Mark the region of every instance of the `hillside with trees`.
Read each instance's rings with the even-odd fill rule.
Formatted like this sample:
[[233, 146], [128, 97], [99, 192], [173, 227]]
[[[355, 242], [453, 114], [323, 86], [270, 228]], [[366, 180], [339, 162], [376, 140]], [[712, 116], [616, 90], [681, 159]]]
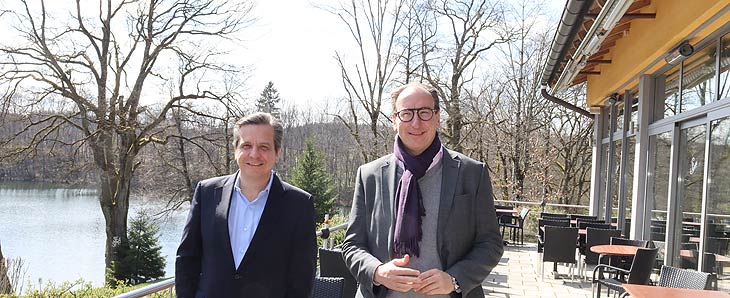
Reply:
[[[279, 95], [274, 82], [252, 89], [240, 80], [250, 71], [228, 63], [223, 45], [249, 26], [254, 18], [249, 1], [101, 1], [102, 5], [87, 7], [83, 1], [62, 11], [48, 9], [42, 2], [26, 0], [18, 10], [1, 11], [0, 17], [13, 19], [14, 27], [5, 31], [19, 42], [0, 44], [0, 181], [38, 181], [87, 186], [98, 190], [99, 204], [105, 217], [107, 269], [120, 258], [120, 243], [127, 243], [129, 198], [133, 195], [144, 195], [168, 201], [168, 209], [186, 208], [198, 180], [235, 172], [231, 136], [233, 121], [248, 113], [261, 109], [279, 114], [286, 130], [278, 172], [288, 178], [294, 175], [299, 155], [307, 150], [307, 140], [311, 140], [310, 150], [322, 152], [323, 167], [330, 176], [335, 205], [348, 211], [357, 167], [393, 150], [391, 90], [407, 82], [423, 82], [437, 87], [440, 98], [443, 143], [489, 165], [496, 199], [587, 205], [589, 192], [592, 120], [565, 110], [540, 96], [539, 78], [549, 49], [557, 16], [546, 15], [540, 1], [509, 1], [344, 0], [337, 6], [324, 8], [351, 34], [331, 61], [339, 66], [343, 96], [330, 100], [327, 108], [316, 109]], [[584, 88], [579, 86], [557, 96], [580, 107], [585, 104]], [[261, 96], [246, 98], [247, 92]]]

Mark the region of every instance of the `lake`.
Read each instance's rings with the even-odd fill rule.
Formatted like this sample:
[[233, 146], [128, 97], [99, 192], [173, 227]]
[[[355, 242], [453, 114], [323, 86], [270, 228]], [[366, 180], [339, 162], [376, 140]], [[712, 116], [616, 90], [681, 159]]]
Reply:
[[[95, 191], [88, 189], [61, 188], [40, 184], [18, 183], [0, 183], [0, 243], [4, 257], [9, 258], [21, 257], [25, 263], [23, 268], [27, 270], [25, 279], [38, 287], [38, 280], [59, 282], [81, 278], [98, 286], [104, 285], [104, 253], [105, 233], [104, 220]], [[184, 204], [179, 211], [173, 213], [158, 222], [160, 228], [159, 239], [166, 261], [165, 276], [174, 276], [175, 251], [180, 240], [189, 204]], [[164, 208], [164, 202], [156, 202], [139, 198], [131, 198], [129, 219], [144, 208], [155, 212]]]

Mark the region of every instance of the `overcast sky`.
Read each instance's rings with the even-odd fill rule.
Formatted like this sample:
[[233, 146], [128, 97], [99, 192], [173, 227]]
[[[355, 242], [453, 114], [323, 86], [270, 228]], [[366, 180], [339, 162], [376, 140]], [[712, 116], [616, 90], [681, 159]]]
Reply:
[[[336, 50], [349, 47], [353, 42], [341, 21], [334, 15], [315, 6], [307, 0], [295, 1], [258, 1], [253, 13], [258, 19], [255, 24], [246, 30], [250, 33], [250, 47], [242, 50], [244, 54], [243, 62], [253, 67], [250, 78], [247, 84], [254, 98], [260, 93], [268, 81], [273, 81], [282, 98], [291, 103], [293, 102], [299, 105], [311, 103], [324, 104], [324, 99], [333, 99], [341, 97], [344, 92], [341, 83], [339, 69], [333, 57]], [[319, 0], [316, 5], [337, 4], [336, 0]]]
[[[336, 6], [341, 0], [271, 0], [257, 2], [254, 14], [259, 19], [249, 30], [251, 47], [243, 50], [246, 58], [254, 68], [248, 81], [248, 86], [251, 91], [250, 96], [256, 97], [268, 81], [272, 81], [284, 99], [290, 103], [295, 103], [301, 106], [313, 103], [324, 104], [325, 100], [329, 100], [331, 105], [343, 97], [344, 93], [339, 69], [333, 57], [336, 50], [346, 52], [354, 47], [354, 42], [345, 25], [334, 15], [316, 7], [325, 5]], [[561, 0], [548, 0], [544, 2], [546, 10], [555, 22], [549, 26], [556, 26], [565, 3]], [[505, 0], [510, 2], [518, 0]]]
[[[324, 6], [338, 6], [338, 2], [350, 0], [253, 0], [256, 4], [252, 14], [257, 20], [251, 25], [241, 31], [240, 38], [245, 39], [232, 51], [231, 58], [235, 64], [249, 66], [247, 85], [249, 99], [256, 98], [268, 81], [273, 81], [281, 96], [288, 103], [300, 106], [313, 105], [315, 109], [329, 101], [331, 109], [344, 94], [339, 68], [333, 57], [336, 50], [353, 59], [358, 59], [354, 42], [343, 22], [336, 16], [320, 8]], [[546, 10], [553, 15], [554, 22], [550, 26], [557, 26], [557, 22], [565, 2], [561, 0], [545, 0]], [[49, 6], [69, 8], [74, 6], [74, 2], [69, 0], [47, 2]], [[0, 0], [1, 5], [18, 6], [18, 1]], [[504, 0], [508, 2], [518, 2], [522, 0]], [[38, 5], [36, 1], [31, 1], [34, 5]], [[0, 41], [5, 39], [0, 35]]]

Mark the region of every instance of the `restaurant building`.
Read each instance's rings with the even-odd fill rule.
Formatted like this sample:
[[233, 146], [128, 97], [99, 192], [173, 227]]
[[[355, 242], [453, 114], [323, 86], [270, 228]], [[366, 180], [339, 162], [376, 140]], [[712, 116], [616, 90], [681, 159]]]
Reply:
[[[639, 0], [635, 1], [587, 0], [568, 0], [550, 50], [550, 55], [542, 74], [543, 96], [594, 119], [594, 129], [590, 213], [615, 222], [631, 239], [651, 239], [660, 249], [656, 265], [664, 264], [710, 272], [716, 277], [718, 290], [730, 291], [730, 254], [728, 247], [730, 240], [730, 0]], [[579, 107], [563, 101], [558, 96], [569, 88], [581, 84], [586, 86], [586, 105]]]

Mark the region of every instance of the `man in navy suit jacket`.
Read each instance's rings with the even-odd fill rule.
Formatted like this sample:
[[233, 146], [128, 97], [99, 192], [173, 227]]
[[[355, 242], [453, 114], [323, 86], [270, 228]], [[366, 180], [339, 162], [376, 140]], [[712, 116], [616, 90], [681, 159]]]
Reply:
[[176, 258], [176, 297], [253, 297], [257, 298], [278, 297], [310, 297], [315, 273], [316, 260], [315, 215], [312, 196], [304, 191], [281, 181], [272, 170], [279, 158], [283, 133], [283, 128], [278, 120], [266, 113], [256, 113], [237, 121], [234, 131], [235, 158], [240, 170], [232, 175], [208, 179], [198, 183]]

